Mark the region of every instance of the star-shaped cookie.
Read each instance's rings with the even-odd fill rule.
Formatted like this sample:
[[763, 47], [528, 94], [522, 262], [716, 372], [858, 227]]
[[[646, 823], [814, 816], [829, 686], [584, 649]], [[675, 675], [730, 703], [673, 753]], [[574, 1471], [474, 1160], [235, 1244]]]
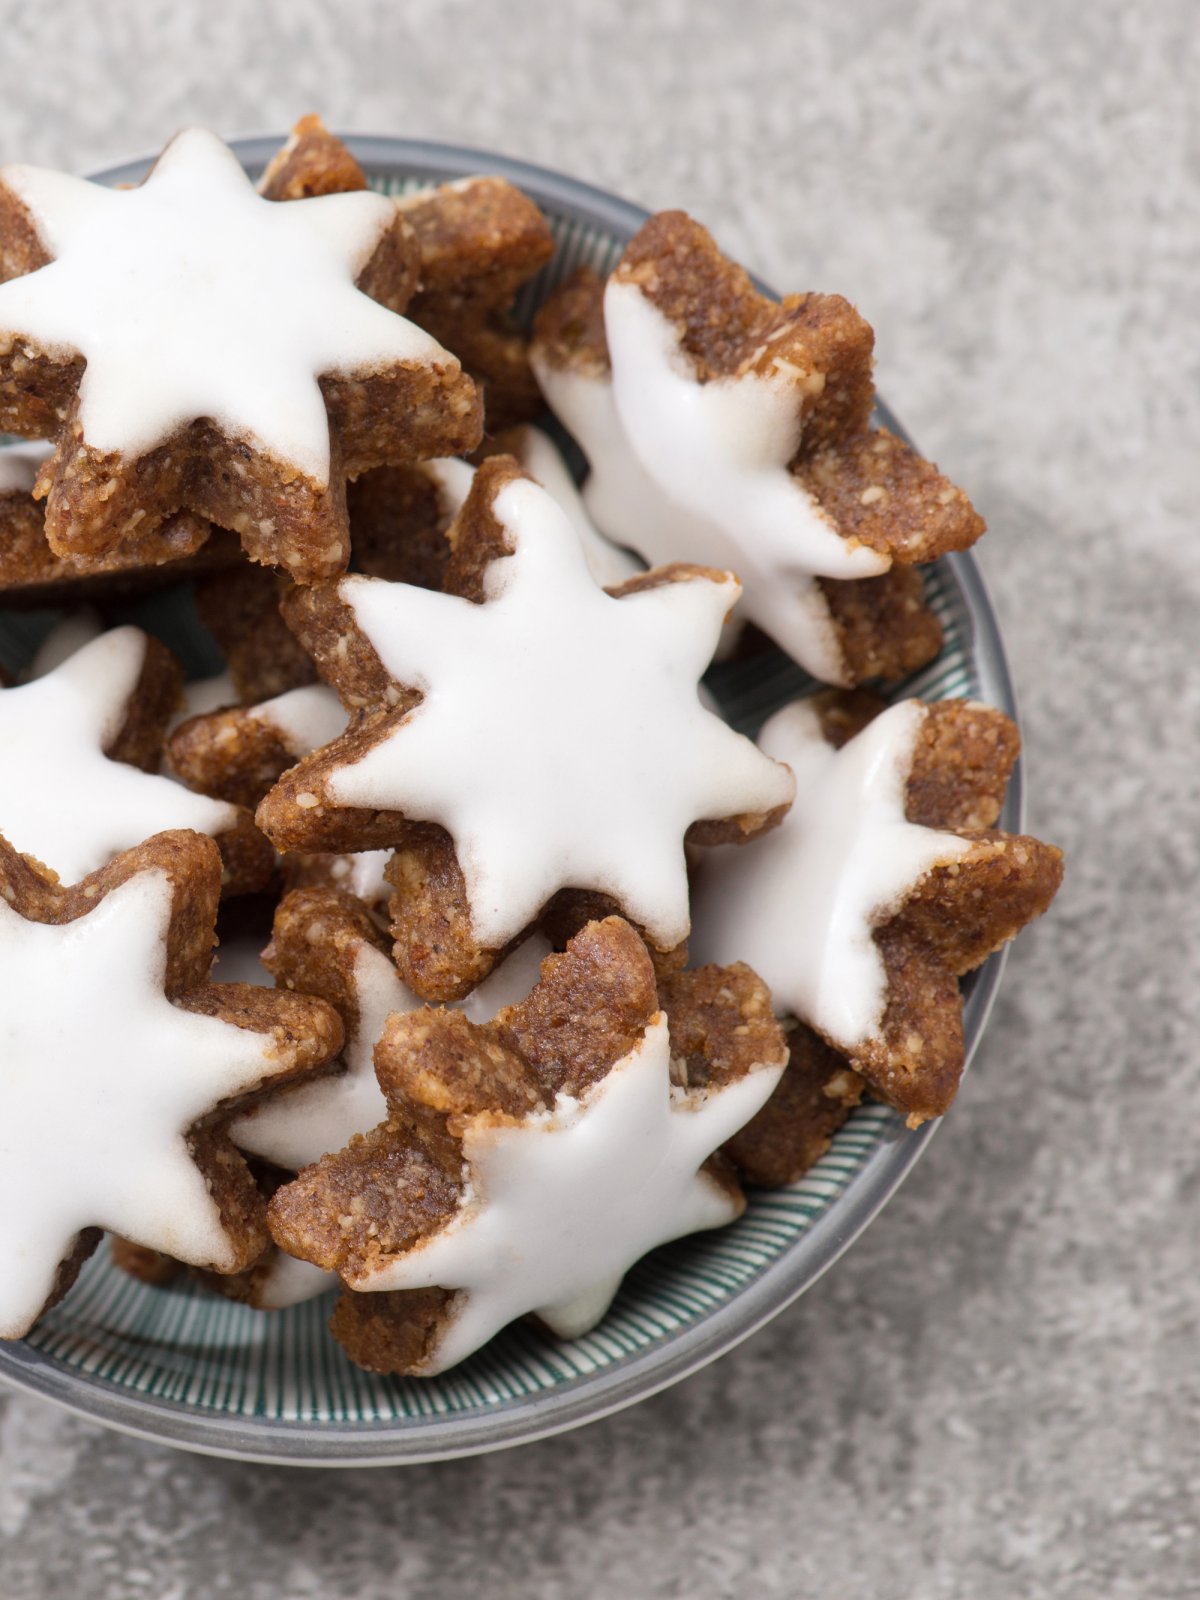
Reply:
[[406, 313], [456, 355], [481, 386], [489, 433], [532, 418], [542, 408], [539, 392], [528, 363], [528, 339], [509, 312], [516, 293], [552, 257], [555, 242], [548, 223], [533, 200], [503, 178], [476, 175], [401, 199], [400, 206], [416, 237], [420, 253], [421, 284]]
[[390, 849], [356, 852], [326, 853], [293, 852], [280, 859], [280, 871], [285, 890], [308, 888], [333, 889], [352, 896], [385, 921], [392, 888], [385, 875], [394, 854]]
[[[502, 456], [483, 463], [452, 535], [456, 558], [445, 595], [355, 576], [288, 597], [287, 618], [356, 716], [345, 737], [286, 772], [258, 809], [258, 823], [281, 850], [367, 848], [407, 842], [414, 824], [437, 824], [453, 842], [475, 952], [464, 970], [432, 984], [398, 956], [406, 981], [426, 998], [450, 999], [468, 991], [561, 888], [605, 893], [664, 950], [685, 939], [689, 924], [684, 835], [703, 842], [748, 838], [779, 820], [794, 793], [790, 772], [764, 757], [702, 704], [696, 689], [739, 588], [732, 575], [683, 565], [638, 577], [613, 594], [596, 586], [570, 522], [548, 494]], [[393, 875], [395, 919], [405, 915], [403, 876]]]
[[[349, 894], [327, 889], [300, 889], [287, 894], [276, 911], [271, 942], [263, 959], [280, 987], [321, 997], [336, 1009], [344, 1022], [345, 1040], [339, 1071], [265, 1099], [231, 1126], [230, 1135], [241, 1148], [285, 1170], [296, 1171], [349, 1143], [356, 1135], [369, 1132], [385, 1118], [388, 1111], [375, 1074], [372, 1054], [390, 1016], [418, 1010], [423, 1003], [401, 982], [387, 952], [387, 945], [364, 904]], [[486, 1022], [504, 1007], [522, 1000], [537, 980], [540, 961], [551, 947], [535, 933], [458, 1006], [472, 1022]]]
[[278, 203], [258, 194], [232, 152], [209, 132], [192, 128], [171, 140], [143, 185], [122, 191], [43, 169], [12, 165], [0, 168], [0, 299], [0, 428], [55, 440], [56, 453], [40, 474], [39, 489], [47, 494], [46, 534], [58, 554], [102, 554], [182, 507], [238, 533], [252, 559], [283, 566], [304, 582], [344, 570], [348, 554], [344, 478], [388, 461], [457, 453], [479, 442], [479, 399], [458, 361], [396, 310], [411, 292], [413, 236], [391, 199], [369, 192], [329, 194]]
[[166, 753], [170, 769], [192, 789], [202, 794], [254, 808], [283, 772], [301, 758], [339, 737], [348, 721], [337, 695], [325, 685], [313, 684], [293, 689], [249, 707], [227, 707], [193, 716], [174, 729], [167, 742]]
[[799, 295], [777, 303], [758, 293], [745, 273], [721, 255], [707, 232], [681, 212], [651, 218], [631, 243], [607, 285], [585, 274], [559, 291], [540, 311], [530, 356], [553, 410], [577, 438], [592, 465], [584, 500], [603, 533], [654, 562], [691, 558], [736, 571], [745, 589], [744, 615], [823, 681], [846, 684], [877, 676], [899, 677], [937, 654], [941, 630], [922, 604], [919, 577], [903, 567], [972, 543], [984, 529], [965, 496], [893, 435], [867, 426], [873, 398], [870, 327], [838, 296]]
[[136, 535], [101, 556], [62, 556], [53, 552], [45, 536], [45, 513], [33, 494], [40, 469], [53, 451], [49, 443], [0, 445], [0, 598], [9, 603], [59, 605], [72, 600], [137, 594], [162, 583], [228, 563], [231, 553], [226, 539], [209, 543], [210, 525], [187, 513], [174, 514], [141, 539]]
[[214, 986], [207, 983], [220, 878], [220, 862], [213, 842], [191, 831], [159, 834], [69, 890], [58, 886], [0, 839], [0, 1189], [0, 1338], [20, 1338], [67, 1288], [104, 1227], [147, 1249], [227, 1273], [248, 1267], [267, 1244], [258, 1192], [223, 1130], [230, 1112], [266, 1085], [295, 1078], [331, 1057], [342, 1041], [338, 1016], [317, 999], [241, 985]]
[[[381, 468], [358, 479], [348, 490], [355, 570], [373, 576], [435, 589], [442, 587], [451, 552], [448, 534], [470, 491], [474, 470], [467, 462], [449, 457], [399, 468]], [[591, 522], [563, 455], [546, 431], [524, 424], [490, 436], [476, 456], [511, 454], [566, 512], [584, 549], [589, 568], [598, 584], [614, 586], [645, 570], [643, 562], [605, 539]]]
[[[510, 1321], [532, 1312], [562, 1337], [576, 1336], [599, 1321], [630, 1265], [658, 1244], [733, 1220], [745, 1203], [726, 1166], [712, 1155], [758, 1109], [778, 1079], [785, 1051], [763, 986], [740, 968], [731, 976], [757, 986], [758, 1022], [741, 1025], [742, 1050], [706, 1073], [702, 1028], [686, 1051], [676, 1051], [646, 949], [628, 924], [616, 918], [591, 924], [543, 966], [541, 980], [526, 1001], [481, 1027], [450, 1011], [426, 1011], [390, 1018], [375, 1064], [389, 1107], [389, 1121], [280, 1189], [269, 1206], [273, 1236], [290, 1252], [338, 1273], [353, 1291], [334, 1318], [335, 1332], [386, 1310], [403, 1324], [392, 1332], [386, 1368], [424, 1374], [440, 1372], [473, 1352]], [[349, 1347], [356, 1359], [373, 1360], [361, 1341]], [[363, 1303], [385, 1295], [378, 1313]]]
[[606, 587], [619, 585], [645, 570], [644, 563], [628, 551], [615, 545], [600, 532], [590, 516], [562, 453], [548, 433], [532, 424], [506, 430], [494, 440], [496, 453], [509, 453], [518, 459], [529, 475], [549, 493], [567, 515], [583, 547], [588, 566], [596, 582]]
[[354, 569], [372, 576], [439, 590], [451, 552], [446, 534], [468, 495], [475, 470], [469, 463], [457, 458], [441, 458], [405, 466], [380, 468], [363, 475], [348, 487]]
[[837, 1049], [877, 1095], [918, 1123], [947, 1109], [964, 1066], [958, 979], [1047, 908], [1061, 878], [1061, 852], [1035, 839], [991, 831], [1018, 748], [1015, 728], [999, 711], [969, 702], [904, 701], [882, 710], [869, 696], [798, 701], [771, 717], [760, 734], [760, 747], [794, 768], [798, 800], [780, 828], [749, 851], [703, 862], [696, 873], [693, 952], [704, 961], [746, 960], [767, 980], [778, 1015], [800, 1018]]
[[164, 725], [179, 693], [181, 674], [166, 648], [136, 628], [125, 626], [103, 633], [33, 682], [0, 690], [0, 831], [16, 849], [44, 864], [65, 883], [75, 882], [106, 864], [115, 855], [168, 828], [189, 828], [215, 837], [224, 849], [230, 887], [261, 887], [271, 869], [270, 855], [244, 809], [193, 794], [157, 773]]
[[[293, 200], [365, 190], [368, 186], [364, 171], [341, 139], [327, 130], [320, 116], [309, 114], [298, 120], [289, 137], [269, 161], [257, 184], [258, 192], [272, 200]], [[414, 281], [419, 273], [419, 262], [413, 261]]]

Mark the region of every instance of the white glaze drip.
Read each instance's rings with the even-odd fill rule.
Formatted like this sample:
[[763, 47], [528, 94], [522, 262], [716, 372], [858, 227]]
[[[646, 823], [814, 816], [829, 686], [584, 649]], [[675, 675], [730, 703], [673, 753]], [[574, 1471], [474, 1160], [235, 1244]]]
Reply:
[[688, 561], [736, 571], [745, 592], [738, 619], [755, 622], [805, 668], [827, 683], [846, 683], [848, 671], [829, 608], [814, 578], [861, 578], [888, 570], [889, 558], [841, 538], [818, 504], [785, 470], [799, 440], [794, 371], [782, 366], [775, 378], [755, 376], [698, 383], [671, 324], [635, 285], [611, 280], [605, 291], [605, 323], [612, 369], [610, 377], [559, 368], [532, 353], [536, 376], [553, 410], [585, 450], [592, 471], [582, 493], [587, 509], [602, 532], [655, 564]]
[[335, 804], [402, 811], [415, 820], [438, 821], [452, 834], [466, 882], [475, 934], [486, 946], [501, 946], [528, 925], [555, 891], [567, 886], [608, 892], [666, 949], [686, 936], [690, 919], [682, 837], [693, 820], [769, 810], [791, 800], [792, 778], [702, 706], [696, 688], [739, 587], [701, 577], [615, 600], [594, 584], [568, 518], [538, 485], [523, 479], [505, 485], [493, 506], [516, 553], [488, 566], [485, 604], [357, 576], [340, 580], [339, 592], [394, 679], [421, 689], [425, 700], [381, 743], [327, 780]]
[[393, 853], [388, 849], [334, 855], [330, 868], [334, 886], [354, 895], [371, 907], [386, 905], [393, 891], [384, 875]]
[[280, 1310], [313, 1300], [339, 1287], [340, 1281], [336, 1274], [325, 1271], [311, 1263], [290, 1256], [277, 1248], [272, 1253], [266, 1268], [257, 1275], [255, 1305], [263, 1311]]
[[799, 1017], [844, 1051], [853, 1051], [879, 1032], [886, 1003], [886, 973], [872, 934], [935, 865], [959, 859], [971, 846], [956, 835], [911, 824], [905, 819], [905, 790], [926, 708], [910, 700], [887, 709], [838, 752], [823, 739], [815, 709], [803, 700], [784, 708], [763, 726], [759, 747], [793, 767], [797, 781], [797, 801], [781, 826], [745, 850], [710, 853], [697, 874], [692, 958], [696, 963], [746, 961], [769, 984], [777, 1014]]
[[468, 463], [456, 457], [434, 459], [421, 464], [423, 470], [433, 481], [438, 489], [441, 515], [448, 524], [461, 509], [470, 492], [476, 470]]
[[239, 699], [231, 674], [226, 670], [205, 678], [189, 681], [184, 685], [185, 717], [198, 715], [235, 705]]
[[231, 675], [226, 669], [216, 674], [200, 679], [190, 680], [183, 685], [183, 704], [169, 719], [166, 731], [168, 736], [185, 721], [193, 717], [236, 705], [239, 697]]

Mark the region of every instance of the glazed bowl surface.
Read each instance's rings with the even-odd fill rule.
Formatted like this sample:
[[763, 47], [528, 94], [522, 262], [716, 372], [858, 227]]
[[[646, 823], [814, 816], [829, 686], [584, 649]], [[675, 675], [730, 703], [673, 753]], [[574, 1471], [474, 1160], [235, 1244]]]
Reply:
[[[824, 1156], [798, 1183], [779, 1191], [752, 1191], [746, 1213], [730, 1227], [657, 1250], [631, 1270], [612, 1309], [593, 1333], [564, 1344], [522, 1324], [509, 1329], [471, 1360], [437, 1379], [377, 1378], [351, 1365], [327, 1331], [328, 1297], [281, 1312], [260, 1313], [185, 1283], [150, 1288], [114, 1269], [103, 1247], [89, 1262], [75, 1288], [24, 1342], [0, 1347], [0, 1378], [118, 1429], [181, 1447], [250, 1460], [317, 1465], [399, 1464], [468, 1455], [532, 1440], [594, 1420], [671, 1385], [731, 1348], [802, 1294], [868, 1225], [921, 1155], [937, 1124], [911, 1133], [891, 1110], [870, 1103], [857, 1109]], [[393, 194], [482, 172], [508, 177], [541, 204], [558, 241], [554, 258], [523, 294], [518, 310], [526, 319], [555, 284], [584, 262], [607, 272], [647, 213], [575, 179], [476, 150], [395, 138], [347, 138], [374, 187]], [[998, 628], [974, 559], [962, 554], [943, 558], [928, 571], [927, 594], [946, 631], [938, 660], [895, 689], [893, 698], [970, 696], [1016, 713]], [[730, 720], [747, 732], [811, 685], [803, 673], [778, 651], [715, 667], [707, 679]], [[193, 676], [220, 669], [184, 591], [173, 591], [141, 603], [130, 615], [173, 644]], [[964, 986], [968, 1057], [978, 1044], [1002, 972], [1003, 956], [994, 956]], [[0, 618], [0, 653], [17, 668], [56, 619], [49, 612]], [[256, 138], [233, 146], [251, 174], [260, 171], [281, 140]], [[1022, 811], [1019, 768], [999, 825], [1019, 832]], [[106, 183], [137, 182], [150, 164], [142, 161], [99, 174]], [[881, 405], [882, 421], [904, 432]]]

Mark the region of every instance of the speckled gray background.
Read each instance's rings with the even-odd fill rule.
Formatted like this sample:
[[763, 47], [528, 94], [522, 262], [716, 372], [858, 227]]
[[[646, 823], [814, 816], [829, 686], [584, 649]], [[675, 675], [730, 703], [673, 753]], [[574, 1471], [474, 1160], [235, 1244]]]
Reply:
[[0, 1397], [0, 1594], [7, 1600], [276, 1600], [454, 1596], [831, 1597], [842, 1600], [1165, 1600], [1200, 1593], [1200, 1287], [1196, 1281], [1200, 1114], [1196, 780], [1200, 343], [1200, 152], [1195, 118], [1200, 42], [1193, 0], [1016, 3], [616, 3], [542, 5], [535, 0], [382, 0], [18, 5], [0, 0], [0, 156], [86, 168], [154, 148], [185, 119], [231, 133], [280, 129], [315, 108], [337, 127], [473, 142], [560, 167], [653, 206], [685, 205], [780, 286], [837, 289], [855, 298], [877, 327], [880, 387], [927, 450], [971, 491], [993, 526], [981, 558], [1002, 618], [1023, 700], [1033, 827], [1069, 849], [1069, 882], [1054, 916], [1017, 947], [986, 1044], [953, 1114], [908, 1184], [848, 1257], [776, 1324], [706, 1373], [620, 1417], [516, 1453], [434, 1468], [313, 1475], [187, 1457], [110, 1435], [28, 1398]]

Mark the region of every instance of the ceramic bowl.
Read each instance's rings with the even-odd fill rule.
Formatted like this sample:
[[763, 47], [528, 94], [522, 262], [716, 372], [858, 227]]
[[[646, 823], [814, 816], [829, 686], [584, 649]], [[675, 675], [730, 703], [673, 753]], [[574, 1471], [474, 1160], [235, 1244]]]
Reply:
[[[328, 1298], [277, 1313], [261, 1314], [190, 1285], [151, 1289], [116, 1271], [101, 1248], [69, 1295], [23, 1343], [0, 1347], [0, 1377], [103, 1423], [177, 1446], [251, 1460], [316, 1464], [411, 1463], [495, 1450], [592, 1421], [678, 1381], [735, 1345], [801, 1295], [864, 1230], [923, 1152], [936, 1124], [910, 1134], [891, 1110], [867, 1104], [856, 1111], [826, 1154], [800, 1182], [781, 1191], [752, 1193], [746, 1214], [731, 1227], [658, 1250], [631, 1271], [610, 1313], [590, 1335], [565, 1344], [528, 1327], [513, 1326], [464, 1366], [423, 1381], [378, 1378], [353, 1367], [327, 1332]], [[348, 140], [375, 187], [395, 193], [476, 173], [506, 176], [540, 203], [556, 231], [556, 256], [520, 300], [525, 318], [563, 276], [585, 261], [606, 272], [647, 215], [641, 209], [569, 177], [475, 150], [401, 139], [365, 137]], [[951, 555], [929, 570], [929, 598], [945, 626], [946, 644], [937, 661], [895, 691], [934, 699], [967, 694], [1015, 713], [1001, 641], [979, 571], [970, 555]], [[804, 675], [778, 651], [714, 669], [709, 681], [732, 721], [748, 731], [809, 685]], [[194, 675], [218, 669], [183, 591], [145, 601], [132, 615], [174, 643]], [[978, 1044], [1002, 969], [995, 956], [966, 985], [965, 1026], [969, 1052]], [[0, 620], [0, 650], [16, 666], [54, 619], [50, 613]], [[258, 172], [281, 141], [262, 138], [234, 146], [249, 171]], [[1020, 777], [1011, 789], [1000, 826], [1020, 829]], [[110, 183], [138, 181], [149, 163], [139, 162], [99, 175]]]

